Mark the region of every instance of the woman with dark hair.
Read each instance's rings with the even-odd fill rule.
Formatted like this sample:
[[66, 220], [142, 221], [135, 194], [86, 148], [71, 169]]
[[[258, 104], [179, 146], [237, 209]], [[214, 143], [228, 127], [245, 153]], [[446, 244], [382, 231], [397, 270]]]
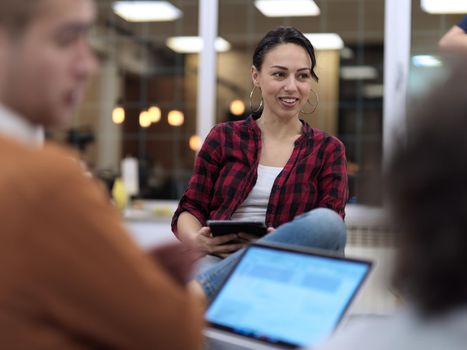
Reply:
[[419, 108], [412, 112], [408, 119], [407, 142], [401, 142], [399, 149], [395, 152], [387, 174], [387, 192], [392, 211], [392, 218], [398, 229], [398, 249], [395, 262], [393, 282], [405, 302], [396, 314], [385, 318], [356, 321], [334, 335], [320, 350], [371, 350], [410, 350], [414, 349], [433, 350], [462, 350], [467, 348], [467, 163], [467, 146], [464, 139], [467, 134], [467, 100], [464, 86], [467, 80], [467, 70], [463, 67], [454, 69], [448, 78], [421, 101]]
[[262, 240], [327, 249], [343, 253], [346, 240], [345, 226], [343, 222], [345, 205], [347, 198], [347, 178], [344, 146], [338, 139], [312, 127], [299, 117], [300, 113], [312, 112], [316, 108], [317, 96], [312, 90], [312, 80], [319, 81], [315, 72], [316, 60], [313, 46], [301, 32], [292, 27], [280, 27], [269, 32], [259, 43], [254, 53], [251, 74], [253, 85], [252, 95], [261, 93], [261, 103], [246, 120], [222, 123], [215, 126], [208, 135], [196, 159], [194, 173], [174, 215], [172, 222], [172, 230], [178, 238], [195, 246], [206, 254], [201, 269], [213, 268], [197, 276], [209, 298], [237, 257], [230, 255], [257, 238], [240, 232], [213, 238], [206, 220], [253, 220], [265, 222], [270, 232]]

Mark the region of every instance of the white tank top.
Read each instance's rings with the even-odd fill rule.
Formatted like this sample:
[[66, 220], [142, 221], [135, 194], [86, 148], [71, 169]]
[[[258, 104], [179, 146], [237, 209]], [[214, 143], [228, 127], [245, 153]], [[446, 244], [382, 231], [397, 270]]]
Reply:
[[266, 212], [273, 184], [278, 175], [282, 171], [283, 167], [278, 167], [266, 166], [259, 164], [257, 174], [257, 180], [255, 185], [244, 201], [233, 214], [231, 220], [241, 220], [245, 221], [250, 220], [266, 222], [265, 221]]

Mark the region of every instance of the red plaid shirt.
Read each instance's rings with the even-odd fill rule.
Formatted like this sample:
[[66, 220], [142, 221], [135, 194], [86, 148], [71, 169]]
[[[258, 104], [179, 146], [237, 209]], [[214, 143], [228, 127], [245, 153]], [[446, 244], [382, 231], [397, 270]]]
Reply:
[[[244, 120], [217, 124], [209, 133], [195, 161], [194, 173], [172, 219], [172, 231], [177, 234], [176, 226], [179, 215], [184, 211], [188, 211], [197, 218], [203, 226], [208, 219], [226, 220], [230, 218], [252, 189], [256, 182], [258, 165], [261, 152], [261, 131], [252, 116]], [[265, 219], [267, 226], [276, 227], [291, 220], [296, 216], [317, 207], [325, 207], [334, 210], [344, 219], [345, 214], [344, 210], [348, 195], [345, 152], [344, 146], [338, 139], [310, 126], [303, 120], [303, 133], [295, 142], [295, 146], [291, 156], [284, 168], [275, 180], [270, 196]]]

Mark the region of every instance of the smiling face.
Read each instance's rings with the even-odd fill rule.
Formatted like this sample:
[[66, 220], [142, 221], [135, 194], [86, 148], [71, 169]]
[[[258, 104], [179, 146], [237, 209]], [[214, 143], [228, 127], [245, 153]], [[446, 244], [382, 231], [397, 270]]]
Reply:
[[96, 61], [87, 41], [87, 33], [94, 20], [95, 10], [93, 0], [41, 0], [34, 17], [23, 31], [17, 35], [10, 33], [4, 29], [0, 28], [3, 40], [0, 40], [0, 50], [8, 53], [1, 56], [2, 74], [0, 85], [0, 101], [35, 124], [49, 126], [64, 126], [69, 124], [73, 113], [81, 99], [86, 82], [96, 69]]
[[260, 72], [254, 65], [252, 68], [252, 77], [254, 85], [260, 88], [264, 103], [263, 115], [269, 115], [281, 118], [297, 118], [300, 111], [306, 103], [310, 92], [312, 82], [311, 67], [311, 58], [305, 49], [298, 45], [291, 43], [278, 44], [266, 54]]

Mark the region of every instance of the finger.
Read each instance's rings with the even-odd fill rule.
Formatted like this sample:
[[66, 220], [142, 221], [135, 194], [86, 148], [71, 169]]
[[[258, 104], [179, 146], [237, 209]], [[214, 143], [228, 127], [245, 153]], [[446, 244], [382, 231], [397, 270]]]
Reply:
[[274, 232], [275, 230], [275, 228], [273, 227], [268, 227], [267, 229], [268, 233]]
[[237, 240], [230, 243], [241, 243], [245, 245], [254, 242], [254, 240], [242, 238], [240, 238]]
[[243, 232], [238, 234], [239, 238], [244, 239], [242, 240], [253, 241], [258, 239], [258, 236], [250, 234], [244, 233]]
[[199, 234], [207, 237], [211, 237], [211, 231], [209, 227], [205, 226], [203, 227], [199, 230]]
[[237, 241], [237, 235], [233, 234], [234, 235], [227, 235], [223, 236], [215, 237], [198, 236], [198, 240], [199, 244], [204, 252], [209, 254], [213, 254], [217, 251], [217, 247], [224, 245], [227, 241], [228, 242], [232, 245], [233, 241]]
[[213, 248], [213, 252], [216, 253], [229, 253], [234, 252], [238, 250], [243, 248], [246, 244], [242, 243], [237, 243], [233, 244], [225, 244], [214, 247]]
[[226, 234], [228, 235], [224, 235], [211, 238], [211, 243], [214, 245], [222, 245], [230, 241], [234, 240], [238, 238], [238, 235], [236, 234]]

